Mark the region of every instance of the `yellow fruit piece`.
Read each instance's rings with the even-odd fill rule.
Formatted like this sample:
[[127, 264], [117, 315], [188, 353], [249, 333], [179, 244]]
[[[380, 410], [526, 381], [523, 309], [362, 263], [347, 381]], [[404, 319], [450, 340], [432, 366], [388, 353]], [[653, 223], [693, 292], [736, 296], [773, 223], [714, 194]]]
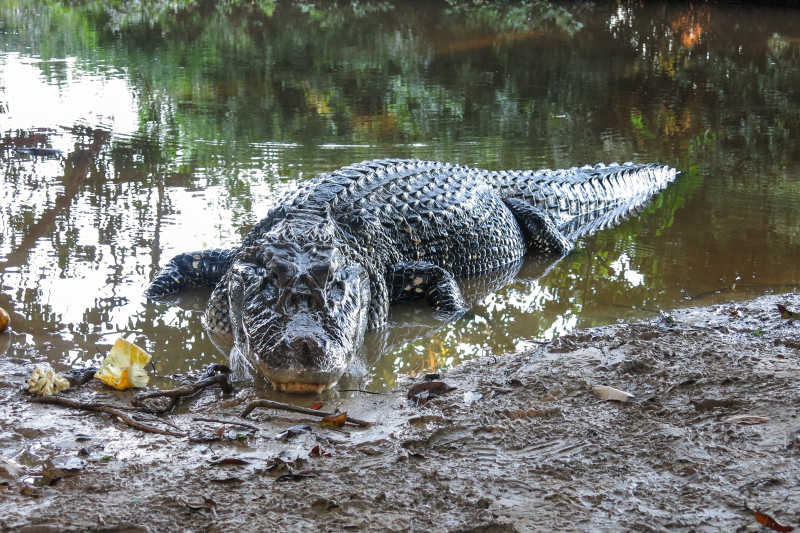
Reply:
[[108, 385], [121, 391], [132, 387], [145, 387], [150, 379], [144, 367], [151, 360], [151, 355], [132, 343], [120, 338], [115, 343], [101, 365], [95, 377]]
[[0, 306], [0, 333], [8, 329], [10, 322], [10, 317], [7, 311]]

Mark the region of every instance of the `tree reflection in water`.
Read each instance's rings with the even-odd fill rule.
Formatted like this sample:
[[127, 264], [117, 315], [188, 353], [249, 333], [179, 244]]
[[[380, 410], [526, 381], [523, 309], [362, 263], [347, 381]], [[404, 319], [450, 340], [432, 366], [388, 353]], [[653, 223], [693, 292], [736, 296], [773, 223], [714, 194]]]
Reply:
[[[147, 3], [18, 1], [1, 0], [0, 180], [0, 305], [10, 310], [17, 336], [6, 353], [29, 358], [31, 349], [70, 365], [98, 359], [120, 332], [153, 352], [163, 373], [188, 370], [219, 359], [193, 309], [147, 304], [140, 293], [160, 264], [177, 251], [231, 245], [286, 190], [300, 180], [354, 161], [385, 156], [439, 159], [495, 169], [556, 167], [610, 160], [662, 161], [682, 169], [683, 176], [640, 214], [616, 228], [583, 240], [578, 250], [548, 269], [526, 264], [513, 282], [480, 298], [470, 315], [451, 324], [438, 324], [419, 305], [394, 312], [396, 327], [371, 338], [367, 369], [374, 386], [393, 383], [395, 372], [420, 372], [451, 365], [478, 354], [503, 352], [580, 327], [640, 316], [699, 297], [703, 302], [795, 288], [800, 277], [796, 260], [799, 144], [795, 133], [800, 123], [800, 18], [794, 10], [666, 3], [600, 5], [544, 2], [446, 3], [363, 2], [311, 4], [277, 1], [152, 1]], [[13, 149], [34, 146], [60, 149], [63, 157], [34, 156]]]

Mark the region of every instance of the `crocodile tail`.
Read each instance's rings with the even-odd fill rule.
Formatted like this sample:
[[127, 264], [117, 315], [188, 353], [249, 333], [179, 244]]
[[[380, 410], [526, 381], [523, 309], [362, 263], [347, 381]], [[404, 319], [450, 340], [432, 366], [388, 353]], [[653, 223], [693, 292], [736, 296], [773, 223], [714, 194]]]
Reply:
[[614, 225], [638, 211], [655, 194], [667, 186], [678, 174], [677, 170], [665, 165], [654, 164], [612, 163], [607, 165], [601, 163], [596, 165], [557, 170], [519, 171], [490, 172], [490, 181], [503, 198], [520, 198], [545, 211], [552, 217], [557, 227], [571, 240]]

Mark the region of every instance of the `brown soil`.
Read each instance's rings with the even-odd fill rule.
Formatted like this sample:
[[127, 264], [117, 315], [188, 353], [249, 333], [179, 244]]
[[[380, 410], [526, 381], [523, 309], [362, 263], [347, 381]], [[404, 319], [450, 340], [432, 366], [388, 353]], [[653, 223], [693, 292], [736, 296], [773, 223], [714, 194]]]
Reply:
[[[325, 409], [340, 408], [359, 418], [377, 421], [373, 428], [333, 430], [304, 416], [258, 409], [246, 421], [235, 416], [256, 393], [251, 388], [225, 399], [218, 390], [208, 390], [192, 400], [185, 412], [167, 418], [175, 426], [209, 437], [222, 427], [227, 441], [195, 443], [187, 439], [142, 433], [102, 415], [31, 403], [21, 389], [34, 364], [0, 357], [0, 455], [15, 462], [0, 461], [0, 529], [20, 531], [481, 531], [769, 531], [757, 523], [748, 509], [766, 512], [781, 523], [800, 526], [800, 351], [800, 323], [780, 320], [774, 304], [800, 310], [800, 296], [765, 296], [749, 302], [675, 311], [671, 318], [578, 331], [530, 352], [476, 359], [448, 372], [443, 379], [458, 389], [416, 407], [405, 398], [412, 379], [390, 393], [326, 399]], [[63, 394], [125, 404], [127, 394], [109, 394], [97, 383]], [[633, 401], [622, 403], [601, 400], [592, 393], [594, 385], [609, 385], [636, 395]], [[199, 415], [255, 424], [258, 430], [193, 420]], [[290, 426], [308, 423], [311, 432], [277, 437]], [[763, 417], [751, 425], [725, 420], [736, 415]], [[243, 464], [216, 463], [231, 458], [243, 459]], [[307, 407], [315, 398], [293, 398]], [[316, 445], [322, 456], [308, 457]]]

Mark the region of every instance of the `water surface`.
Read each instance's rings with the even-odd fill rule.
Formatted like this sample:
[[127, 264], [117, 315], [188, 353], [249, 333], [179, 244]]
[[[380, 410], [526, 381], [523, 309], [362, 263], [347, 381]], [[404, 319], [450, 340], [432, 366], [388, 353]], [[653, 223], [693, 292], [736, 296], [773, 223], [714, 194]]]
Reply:
[[[417, 373], [449, 367], [466, 358], [515, 350], [578, 328], [647, 316], [681, 305], [734, 300], [768, 292], [795, 290], [800, 282], [798, 203], [800, 199], [800, 11], [788, 9], [665, 3], [564, 4], [524, 3], [509, 7], [413, 3], [356, 3], [343, 7], [313, 8], [290, 2], [151, 2], [148, 9], [105, 6], [103, 2], [0, 1], [0, 305], [11, 312], [14, 331], [6, 357], [47, 358], [57, 364], [83, 365], [98, 361], [117, 337], [124, 335], [153, 353], [160, 373], [184, 372], [222, 359], [199, 324], [204, 295], [188, 296], [179, 307], [146, 302], [142, 291], [160, 266], [177, 252], [232, 246], [284, 191], [315, 175], [355, 161], [386, 156], [437, 159], [487, 168], [556, 168], [600, 161], [659, 161], [679, 168], [683, 175], [642, 213], [615, 228], [582, 240], [577, 250], [555, 265], [526, 264], [515, 281], [482, 299], [468, 316], [449, 324], [437, 323], [423, 305], [399, 309], [391, 317], [398, 327], [368, 338], [364, 386], [376, 388], [393, 383], [397, 372]], [[56, 153], [24, 151], [29, 148], [50, 148]]]

